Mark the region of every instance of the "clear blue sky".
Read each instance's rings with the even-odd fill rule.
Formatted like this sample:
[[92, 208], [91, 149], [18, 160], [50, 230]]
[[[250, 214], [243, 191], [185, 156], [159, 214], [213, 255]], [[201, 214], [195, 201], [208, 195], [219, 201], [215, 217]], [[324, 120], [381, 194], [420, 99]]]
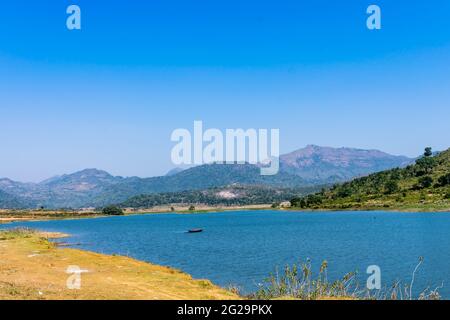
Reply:
[[[194, 120], [203, 120], [205, 126], [217, 128], [280, 128], [282, 153], [310, 144], [380, 149], [390, 153], [417, 156], [427, 144], [438, 150], [449, 147], [450, 125], [450, 0], [402, 0], [278, 1], [196, 0], [109, 1], [99, 0], [44, 0], [28, 1], [16, 0], [2, 3], [0, 7], [0, 175], [23, 181], [33, 181], [89, 167], [96, 167], [118, 175], [150, 176], [163, 174], [173, 166], [170, 160], [170, 133], [177, 128], [191, 128]], [[376, 3], [382, 8], [382, 31], [369, 31], [366, 27], [366, 7]], [[66, 7], [71, 4], [80, 5], [82, 12], [82, 31], [66, 30]]]

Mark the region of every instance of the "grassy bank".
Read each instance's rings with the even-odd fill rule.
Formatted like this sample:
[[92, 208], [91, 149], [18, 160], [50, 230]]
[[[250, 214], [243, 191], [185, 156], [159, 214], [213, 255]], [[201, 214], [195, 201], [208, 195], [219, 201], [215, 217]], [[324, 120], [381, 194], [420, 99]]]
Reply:
[[[0, 300], [5, 299], [173, 299], [235, 299], [239, 296], [213, 285], [209, 280], [194, 280], [189, 275], [177, 270], [138, 261], [127, 257], [105, 255], [79, 250], [64, 248], [57, 248], [55, 244], [49, 242], [47, 238], [62, 236], [57, 234], [42, 234], [27, 230], [19, 231], [0, 231]], [[66, 271], [69, 266], [79, 266], [85, 273], [81, 273], [81, 290], [68, 289], [66, 283], [69, 276]]]

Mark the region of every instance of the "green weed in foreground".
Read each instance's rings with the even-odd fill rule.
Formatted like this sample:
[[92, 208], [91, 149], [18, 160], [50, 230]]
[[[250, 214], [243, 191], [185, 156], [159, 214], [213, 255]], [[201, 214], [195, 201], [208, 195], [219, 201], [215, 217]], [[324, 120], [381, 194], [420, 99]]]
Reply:
[[26, 238], [30, 237], [37, 232], [36, 230], [29, 228], [23, 227], [19, 227], [21, 228], [17, 228], [6, 230], [0, 231], [0, 240], [4, 240], [18, 238]]
[[439, 300], [440, 296], [437, 288], [433, 290], [427, 289], [423, 291], [416, 297], [413, 296], [412, 290], [414, 283], [415, 275], [423, 261], [421, 257], [412, 275], [412, 279], [410, 285], [403, 285], [399, 282], [395, 283], [389, 288], [373, 291], [366, 289], [361, 289], [356, 279], [357, 272], [351, 272], [345, 275], [341, 279], [334, 281], [329, 281], [327, 275], [328, 264], [325, 260], [321, 265], [318, 275], [314, 277], [310, 260], [298, 265], [286, 266], [281, 274], [277, 273], [269, 277], [259, 288], [256, 292], [248, 296], [251, 299], [263, 300], [280, 298], [285, 299], [315, 300], [320, 299], [354, 299], [377, 300]]

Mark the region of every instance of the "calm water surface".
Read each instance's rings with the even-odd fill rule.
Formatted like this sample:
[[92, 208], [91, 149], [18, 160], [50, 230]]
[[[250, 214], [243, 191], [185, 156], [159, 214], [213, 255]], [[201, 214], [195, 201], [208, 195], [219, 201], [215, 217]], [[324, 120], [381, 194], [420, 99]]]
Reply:
[[[440, 291], [445, 298], [450, 299], [450, 213], [340, 212], [312, 213], [268, 211], [239, 211], [202, 214], [162, 214], [55, 221], [15, 223], [7, 227], [24, 226], [46, 230], [64, 232], [72, 235], [66, 242], [77, 243], [79, 248], [110, 254], [121, 254], [154, 263], [178, 268], [198, 278], [206, 278], [221, 286], [236, 285], [248, 292], [254, 290], [275, 268], [310, 258], [317, 268], [323, 260], [329, 261], [329, 278], [337, 278], [351, 271], [359, 271], [360, 281], [365, 284], [365, 271], [369, 265], [377, 265], [381, 268], [383, 285], [387, 286], [399, 279], [408, 283], [420, 256], [426, 260], [418, 272], [414, 288], [422, 290], [429, 286], [434, 288], [444, 283], [444, 287]], [[184, 231], [194, 228], [204, 228], [204, 233], [189, 234]]]

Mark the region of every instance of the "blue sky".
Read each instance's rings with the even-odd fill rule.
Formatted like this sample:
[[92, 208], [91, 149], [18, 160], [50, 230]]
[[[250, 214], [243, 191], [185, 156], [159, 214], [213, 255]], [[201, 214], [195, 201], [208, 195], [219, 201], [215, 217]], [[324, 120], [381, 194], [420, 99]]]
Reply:
[[[150, 176], [163, 174], [172, 167], [170, 133], [177, 128], [192, 128], [193, 120], [202, 120], [206, 128], [280, 128], [281, 152], [287, 152], [308, 144], [380, 149], [390, 153], [417, 156], [427, 144], [437, 150], [447, 148], [450, 135], [450, 4], [449, 0], [421, 1], [342, 0], [338, 1], [211, 1], [205, 0], [193, 1], [155, 0], [149, 1], [55, 0], [17, 1], [1, 4], [0, 11], [0, 175], [23, 181], [33, 181], [90, 167], [97, 167], [118, 175]], [[71, 4], [78, 4], [82, 11], [82, 31], [69, 31], [66, 27], [66, 7]], [[371, 4], [380, 5], [382, 12], [382, 30], [370, 32], [366, 27], [366, 8]]]

